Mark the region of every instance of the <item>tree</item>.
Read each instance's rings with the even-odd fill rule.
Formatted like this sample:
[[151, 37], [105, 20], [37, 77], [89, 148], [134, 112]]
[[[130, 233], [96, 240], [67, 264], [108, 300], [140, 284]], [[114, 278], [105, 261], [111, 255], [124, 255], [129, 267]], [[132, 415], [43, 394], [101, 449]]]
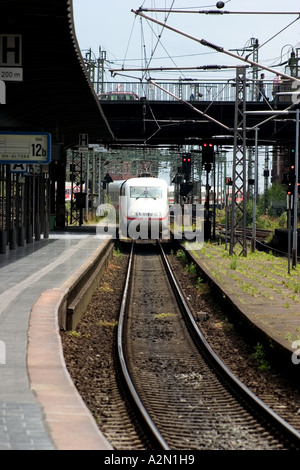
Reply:
[[267, 214], [274, 215], [272, 212], [272, 203], [281, 201], [285, 202], [286, 200], [286, 188], [281, 185], [277, 183], [273, 183], [271, 187], [264, 193], [259, 197], [258, 203], [257, 208], [258, 206], [258, 211], [262, 214]]

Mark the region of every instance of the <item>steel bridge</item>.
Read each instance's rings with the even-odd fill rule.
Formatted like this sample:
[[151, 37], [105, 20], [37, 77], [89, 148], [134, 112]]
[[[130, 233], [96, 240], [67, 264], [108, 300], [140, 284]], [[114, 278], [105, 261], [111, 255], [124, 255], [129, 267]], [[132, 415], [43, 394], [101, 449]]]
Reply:
[[[201, 145], [204, 140], [211, 139], [217, 145], [233, 145], [235, 105], [235, 101], [173, 100], [151, 100], [145, 99], [140, 101], [107, 101], [101, 102], [102, 109], [114, 137], [102, 138], [101, 143], [109, 147], [132, 146], [164, 146], [177, 147], [189, 145]], [[280, 115], [281, 111], [296, 109], [291, 102], [278, 102], [275, 110], [269, 102], [257, 101], [246, 101], [246, 111], [252, 112], [246, 117], [247, 137], [247, 145], [254, 145], [255, 133], [255, 128], [259, 127], [258, 139], [260, 145], [268, 145], [277, 147], [290, 145], [295, 142], [295, 120], [292, 114]]]
[[[104, 82], [100, 84], [96, 84], [95, 88], [103, 93], [110, 93], [118, 91], [137, 94], [141, 98], [151, 101], [166, 101], [175, 100], [174, 96], [186, 101], [222, 102], [235, 101], [235, 72], [233, 69], [232, 78], [228, 79], [214, 79], [210, 77], [209, 79], [183, 79], [163, 81], [159, 80], [154, 82], [142, 80], [137, 81], [122, 81]], [[258, 80], [247, 79], [246, 101], [256, 101], [259, 93], [258, 84]], [[266, 95], [271, 102], [273, 99], [273, 80], [264, 80], [266, 91]], [[287, 80], [282, 82], [281, 91], [290, 91], [290, 84]], [[157, 86], [153, 85], [157, 82]]]
[[[121, 92], [125, 94], [132, 93], [140, 97], [140, 101], [127, 101], [120, 98], [115, 100], [100, 100], [103, 111], [113, 135], [107, 140], [103, 139], [102, 142], [111, 147], [123, 145], [142, 146], [170, 146], [201, 145], [202, 140], [214, 139], [216, 145], [232, 144], [234, 135], [234, 120], [236, 101], [236, 75], [227, 80], [221, 79], [200, 80], [182, 79], [175, 81], [157, 81], [150, 79], [146, 80], [105, 82], [101, 84], [101, 94]], [[254, 145], [255, 128], [259, 126], [258, 140], [261, 145], [282, 146], [289, 146], [295, 139], [295, 126], [292, 115], [281, 116], [277, 111], [292, 110], [297, 108], [299, 99], [288, 94], [293, 91], [295, 86], [292, 80], [285, 79], [281, 82], [279, 91], [282, 95], [274, 95], [273, 80], [264, 80], [266, 99], [259, 94], [258, 79], [245, 78], [244, 109], [253, 113], [246, 118], [247, 140], [247, 145]], [[267, 111], [270, 115], [268, 119], [260, 113]], [[94, 87], [100, 90], [98, 82]], [[294, 73], [287, 68], [286, 73]], [[244, 67], [246, 77], [246, 67]]]

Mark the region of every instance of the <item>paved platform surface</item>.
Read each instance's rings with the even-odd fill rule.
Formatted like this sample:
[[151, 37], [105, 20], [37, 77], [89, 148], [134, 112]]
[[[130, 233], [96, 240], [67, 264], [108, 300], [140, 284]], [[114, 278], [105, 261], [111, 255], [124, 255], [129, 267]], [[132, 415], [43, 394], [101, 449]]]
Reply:
[[246, 321], [250, 331], [254, 330], [276, 356], [284, 366], [292, 368], [293, 372], [299, 374], [300, 352], [300, 265], [288, 272], [288, 263], [285, 258], [275, 257], [271, 255], [257, 251], [252, 254], [250, 248], [247, 257], [240, 256], [230, 257], [228, 251], [224, 250], [224, 245], [206, 244], [202, 250], [189, 251], [194, 262], [198, 264], [204, 273], [213, 283], [229, 308], [234, 309], [236, 313]]
[[31, 390], [28, 376], [27, 363], [28, 328], [31, 309], [33, 305], [45, 289], [57, 288], [83, 263], [89, 258], [102, 242], [98, 237], [90, 233], [58, 232], [51, 232], [49, 239], [43, 239], [0, 255], [0, 414], [0, 450], [54, 450], [54, 446], [41, 408], [35, 393]]

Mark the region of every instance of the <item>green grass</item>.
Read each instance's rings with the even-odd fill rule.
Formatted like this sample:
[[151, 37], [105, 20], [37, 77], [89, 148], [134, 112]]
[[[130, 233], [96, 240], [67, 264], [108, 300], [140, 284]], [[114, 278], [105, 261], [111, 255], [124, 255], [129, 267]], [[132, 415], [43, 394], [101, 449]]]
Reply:
[[226, 292], [235, 296], [241, 303], [248, 305], [252, 298], [256, 303], [261, 301], [262, 305], [270, 308], [270, 313], [272, 313], [272, 305], [281, 307], [296, 315], [300, 314], [299, 304], [300, 302], [300, 266], [297, 266], [288, 273], [288, 261], [284, 258], [273, 256], [272, 253], [266, 253], [257, 251], [250, 253], [246, 257], [242, 256], [230, 255], [223, 245], [211, 242], [207, 242], [201, 250], [197, 251], [197, 257], [215, 279], [221, 282]]

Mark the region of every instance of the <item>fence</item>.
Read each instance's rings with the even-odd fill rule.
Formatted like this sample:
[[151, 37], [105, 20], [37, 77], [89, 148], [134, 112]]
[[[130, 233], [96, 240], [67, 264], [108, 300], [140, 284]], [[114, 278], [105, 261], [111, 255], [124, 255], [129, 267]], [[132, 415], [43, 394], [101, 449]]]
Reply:
[[[179, 81], [175, 82], [156, 82], [163, 90], [151, 83], [131, 82], [104, 82], [102, 87], [103, 93], [119, 91], [136, 93], [140, 97], [145, 97], [149, 100], [157, 101], [172, 100], [177, 100], [168, 93], [186, 101], [215, 101], [222, 102], [235, 101], [236, 97], [236, 93], [235, 80], [224, 81], [202, 82], [200, 81], [194, 82]], [[258, 91], [257, 82], [251, 81], [247, 84], [246, 91], [246, 101], [256, 101], [258, 96]], [[269, 99], [269, 101], [273, 101], [273, 82], [265, 80], [265, 85], [266, 95]], [[291, 91], [291, 82], [282, 83], [280, 91]], [[290, 101], [290, 98], [281, 96], [279, 101]]]

